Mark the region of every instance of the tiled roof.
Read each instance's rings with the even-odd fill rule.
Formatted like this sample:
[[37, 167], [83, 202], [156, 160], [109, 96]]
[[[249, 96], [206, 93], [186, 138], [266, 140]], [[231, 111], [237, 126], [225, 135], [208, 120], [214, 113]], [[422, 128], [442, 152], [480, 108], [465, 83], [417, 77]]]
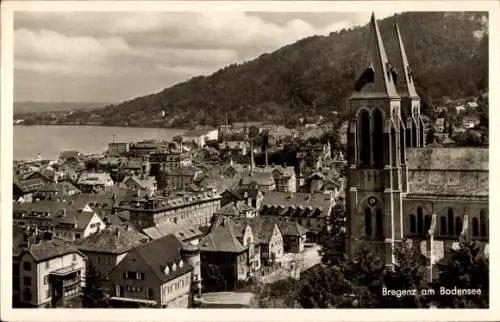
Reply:
[[240, 232], [239, 237], [243, 237], [243, 235], [246, 225], [250, 225], [252, 229], [256, 243], [263, 244], [268, 244], [270, 241], [273, 234], [276, 222], [267, 218], [259, 217], [255, 218], [246, 218], [234, 221], [240, 225]]
[[467, 147], [465, 148], [417, 148], [407, 149], [407, 162], [409, 170], [477, 170], [488, 171], [489, 153], [489, 149], [485, 148], [471, 148]]
[[273, 176], [272, 173], [264, 172], [256, 172], [251, 175], [247, 176], [244, 176], [241, 178], [240, 185], [248, 185], [253, 182], [255, 182], [259, 185], [265, 186], [269, 186], [275, 184], [275, 181]]
[[260, 211], [261, 215], [277, 215], [291, 217], [318, 217], [327, 216], [333, 203], [330, 198], [330, 195], [321, 193], [290, 193], [275, 191], [270, 191], [265, 194], [261, 203], [261, 207]]
[[193, 224], [183, 224], [167, 223], [143, 229], [144, 234], [145, 234], [152, 239], [157, 239], [169, 235], [174, 235], [181, 241], [182, 241], [194, 238], [201, 237], [203, 234], [198, 227]]
[[47, 182], [41, 178], [32, 178], [30, 179], [23, 179], [17, 180], [13, 183], [18, 184], [16, 185], [24, 191], [29, 192], [31, 192], [32, 191], [31, 186], [34, 185], [43, 185]]
[[52, 258], [62, 256], [67, 254], [76, 253], [82, 253], [70, 242], [55, 238], [50, 241], [42, 241], [38, 244], [31, 245], [27, 251], [31, 254], [35, 261], [38, 262], [44, 261]]
[[98, 173], [82, 172], [79, 177], [77, 181], [78, 184], [100, 185], [103, 185], [109, 182], [112, 182], [112, 178], [110, 177], [109, 173], [101, 173], [103, 172]]
[[64, 202], [49, 200], [41, 200], [36, 202], [17, 204], [17, 203], [13, 205], [13, 213], [49, 213], [54, 214], [64, 209], [71, 209], [72, 207], [68, 202]]
[[217, 191], [221, 193], [228, 189], [231, 189], [237, 187], [240, 181], [240, 179], [239, 178], [217, 179], [205, 178], [200, 182], [200, 186], [207, 188], [213, 188]]
[[277, 223], [280, 230], [281, 231], [283, 236], [301, 236], [305, 234], [309, 231], [308, 229], [304, 227], [294, 220], [278, 220]]
[[217, 252], [240, 253], [246, 250], [246, 249], [238, 239], [238, 235], [239, 227], [230, 219], [224, 216], [224, 219], [213, 227], [209, 234], [203, 238], [200, 242], [200, 247], [201, 251], [210, 252]]
[[74, 224], [74, 229], [84, 229], [87, 227], [94, 216], [94, 215], [98, 215], [93, 212], [80, 212], [79, 210], [71, 209], [67, 209], [65, 215], [61, 217], [56, 216], [54, 223], [57, 227], [58, 224]]
[[[165, 282], [188, 273], [194, 269], [187, 261], [183, 261], [180, 253], [182, 246], [181, 242], [173, 235], [168, 235], [136, 247], [133, 249], [138, 253], [159, 279], [163, 282]], [[169, 268], [169, 273], [165, 275], [165, 267], [167, 264]], [[174, 271], [172, 268], [175, 265], [177, 267]], [[181, 261], [183, 262], [181, 268], [180, 265]]]
[[79, 249], [85, 252], [97, 252], [119, 254], [129, 251], [132, 247], [140, 245], [148, 241], [147, 236], [121, 227], [114, 227], [111, 229], [104, 229], [83, 239], [77, 240], [74, 245]]

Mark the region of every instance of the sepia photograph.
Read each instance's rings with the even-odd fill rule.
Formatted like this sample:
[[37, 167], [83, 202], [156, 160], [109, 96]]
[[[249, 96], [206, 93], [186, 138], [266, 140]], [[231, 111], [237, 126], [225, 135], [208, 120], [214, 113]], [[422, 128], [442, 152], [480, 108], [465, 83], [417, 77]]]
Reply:
[[191, 6], [181, 10], [131, 10], [75, 10], [69, 6], [56, 10], [35, 10], [12, 11], [12, 101], [10, 119], [1, 122], [11, 129], [12, 155], [1, 160], [11, 177], [3, 177], [2, 218], [2, 236], [8, 224], [11, 255], [1, 257], [12, 270], [9, 304], [14, 312], [18, 309], [132, 309], [351, 309], [490, 309], [489, 102], [490, 11], [419, 11], [387, 6], [344, 11], [314, 9], [267, 11], [263, 5], [257, 10], [204, 10]]

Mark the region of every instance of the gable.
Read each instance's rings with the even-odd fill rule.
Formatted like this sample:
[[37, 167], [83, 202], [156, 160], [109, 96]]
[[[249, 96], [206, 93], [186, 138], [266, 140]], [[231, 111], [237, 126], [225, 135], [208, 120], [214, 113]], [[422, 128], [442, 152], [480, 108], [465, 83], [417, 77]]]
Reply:
[[145, 275], [144, 280], [161, 281], [151, 268], [140, 255], [135, 248], [132, 248], [118, 264], [112, 271], [110, 275], [110, 280], [115, 281], [124, 281], [123, 275], [125, 271], [143, 272]]

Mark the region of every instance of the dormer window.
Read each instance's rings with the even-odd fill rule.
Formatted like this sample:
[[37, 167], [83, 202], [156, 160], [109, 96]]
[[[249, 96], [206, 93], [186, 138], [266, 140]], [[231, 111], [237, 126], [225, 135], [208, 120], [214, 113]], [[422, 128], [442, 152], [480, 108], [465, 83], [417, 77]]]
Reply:
[[182, 259], [179, 263], [179, 268], [182, 268], [183, 267], [183, 263]]
[[175, 272], [177, 268], [177, 264], [176, 266], [175, 261], [172, 266], [172, 271]]
[[167, 275], [170, 273], [170, 269], [169, 269], [168, 265], [165, 265], [164, 274]]

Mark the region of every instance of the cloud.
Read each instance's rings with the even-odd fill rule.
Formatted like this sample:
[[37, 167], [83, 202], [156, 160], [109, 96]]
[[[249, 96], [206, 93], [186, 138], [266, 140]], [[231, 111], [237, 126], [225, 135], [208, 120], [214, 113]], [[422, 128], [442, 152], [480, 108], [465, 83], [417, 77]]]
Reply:
[[[94, 100], [117, 101], [140, 95], [145, 95], [198, 75], [208, 75], [225, 66], [252, 59], [263, 53], [274, 51], [282, 46], [313, 35], [325, 35], [340, 29], [369, 22], [369, 13], [314, 12], [310, 13], [262, 12], [221, 12], [16, 12], [14, 17], [15, 35], [15, 100], [47, 100], [90, 101]], [[39, 80], [43, 85], [34, 85], [32, 79]], [[74, 90], [80, 83], [83, 91]]]

